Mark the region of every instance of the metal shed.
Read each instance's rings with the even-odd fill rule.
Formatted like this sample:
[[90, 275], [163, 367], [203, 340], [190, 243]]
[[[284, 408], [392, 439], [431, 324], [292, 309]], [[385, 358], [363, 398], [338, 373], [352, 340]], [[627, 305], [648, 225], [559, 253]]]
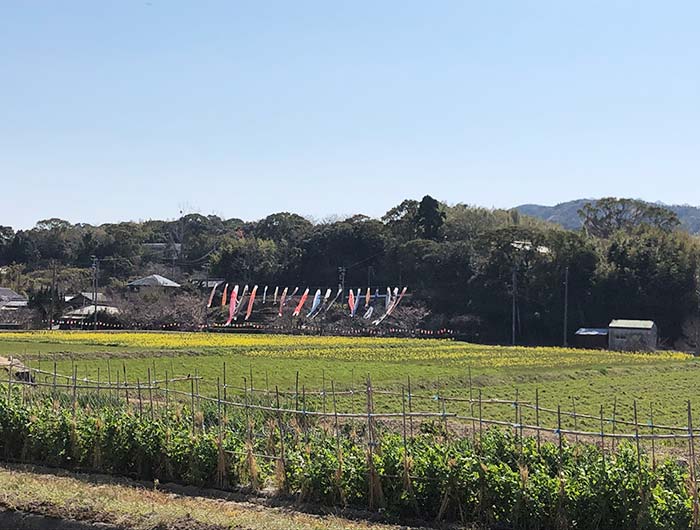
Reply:
[[608, 336], [609, 332], [607, 328], [580, 328], [575, 332], [574, 342], [577, 347], [589, 349], [607, 349], [608, 345]]
[[653, 321], [647, 320], [637, 320], [615, 319], [610, 322], [608, 338], [609, 342], [609, 347], [611, 350], [626, 351], [654, 351], [657, 349], [658, 337], [658, 330], [656, 325]]

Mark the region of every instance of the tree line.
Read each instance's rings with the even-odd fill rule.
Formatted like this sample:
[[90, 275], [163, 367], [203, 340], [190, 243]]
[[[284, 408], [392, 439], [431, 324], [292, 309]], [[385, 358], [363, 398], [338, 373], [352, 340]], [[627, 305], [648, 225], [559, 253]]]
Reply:
[[342, 272], [346, 288], [409, 285], [412, 303], [425, 308], [424, 327], [450, 327], [469, 340], [509, 343], [513, 314], [518, 342], [526, 344], [558, 344], [563, 340], [565, 280], [568, 286], [568, 334], [581, 326], [605, 327], [612, 318], [642, 318], [656, 321], [668, 345], [683, 339], [692, 348], [698, 324], [700, 243], [698, 238], [680, 230], [678, 216], [669, 210], [636, 200], [608, 198], [590, 202], [579, 211], [584, 228], [575, 232], [510, 210], [487, 209], [463, 204], [449, 205], [427, 196], [420, 200], [405, 200], [378, 219], [360, 215], [315, 223], [295, 213], [276, 213], [254, 222], [191, 213], [173, 221], [124, 222], [97, 226], [70, 223], [60, 219], [42, 220], [29, 231], [0, 226], [0, 284], [33, 293], [46, 288], [56, 267], [64, 289], [88, 289], [93, 256], [99, 260], [100, 285], [120, 288], [133, 277], [156, 271], [185, 283], [190, 278], [218, 278], [250, 284], [336, 286]]

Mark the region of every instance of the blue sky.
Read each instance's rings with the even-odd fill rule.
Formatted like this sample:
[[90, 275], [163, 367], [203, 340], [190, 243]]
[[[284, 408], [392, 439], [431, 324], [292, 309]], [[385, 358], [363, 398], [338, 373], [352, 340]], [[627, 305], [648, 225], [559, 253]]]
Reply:
[[551, 204], [575, 198], [613, 195], [700, 205], [700, 1], [406, 1], [261, 1], [1, 0], [0, 17], [0, 224], [26, 229], [42, 218], [59, 217], [78, 223], [177, 217], [180, 210], [255, 220], [275, 211], [294, 211], [320, 219], [331, 214], [363, 213], [377, 217], [405, 198], [428, 194], [445, 201], [504, 207], [530, 202]]

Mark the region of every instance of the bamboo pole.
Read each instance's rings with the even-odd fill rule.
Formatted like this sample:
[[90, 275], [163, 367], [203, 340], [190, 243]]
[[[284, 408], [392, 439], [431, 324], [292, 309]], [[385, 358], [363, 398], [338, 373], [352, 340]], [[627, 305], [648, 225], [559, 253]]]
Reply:
[[190, 379], [191, 407], [191, 425], [192, 433], [194, 433], [196, 425], [195, 422], [195, 396], [194, 383], [194, 379]]
[[142, 416], [142, 398], [140, 380], [141, 379], [137, 378], [137, 394], [138, 398], [139, 416]]
[[655, 444], [655, 440], [653, 437], [654, 433], [655, 435], [654, 418], [653, 404], [651, 401], [649, 405], [650, 407], [650, 425], [652, 437], [651, 439], [652, 461], [652, 469], [656, 472], [656, 459]]
[[283, 468], [282, 473], [282, 484], [278, 486], [282, 492], [286, 492], [287, 488], [286, 462], [285, 453], [284, 432], [281, 413], [280, 407], [279, 392], [277, 385], [275, 386], [276, 402], [276, 406], [277, 410], [276, 415], [280, 441], [280, 457]]
[[154, 414], [153, 393], [152, 395], [151, 370], [149, 366], [148, 371], [148, 389], [149, 399], [150, 415], [150, 419], [153, 420], [154, 418]]
[[540, 420], [539, 397], [539, 388], [536, 388], [535, 403], [535, 420], [537, 428], [538, 428], [536, 432], [537, 446], [539, 452], [541, 448], [541, 433], [539, 429], [540, 425]]
[[695, 454], [694, 436], [692, 424], [692, 412], [690, 399], [687, 403], [688, 430], [689, 438], [689, 454], [690, 476], [692, 484], [693, 498], [693, 509], [692, 528], [694, 529], [698, 528], [700, 521], [700, 511], [698, 503], [698, 497], [697, 474]]
[[299, 410], [299, 372], [297, 369], [296, 373], [295, 384], [295, 410]]
[[414, 437], [413, 422], [413, 417], [412, 415], [413, 411], [412, 402], [411, 381], [410, 374], [408, 377], [408, 404], [410, 416], [409, 415], [410, 435], [412, 439]]
[[[469, 398], [470, 416], [474, 417], [474, 401], [473, 392], [472, 373], [471, 364], [468, 369], [469, 394]], [[476, 430], [475, 421], [472, 421], [472, 443], [475, 443], [476, 437]]]
[[226, 363], [224, 360], [223, 365], [222, 371], [223, 383], [223, 389], [224, 409], [224, 421], [228, 422], [227, 421], [227, 391], [226, 368]]
[[482, 391], [483, 390], [479, 389], [479, 395], [478, 393], [479, 403], [478, 407], [479, 415], [479, 440], [480, 446], [481, 446], [483, 434], [483, 420], [482, 397]]
[[637, 402], [636, 398], [633, 402], [633, 414], [635, 426], [635, 439], [637, 455], [638, 473], [640, 473], [640, 481], [642, 468], [641, 461], [641, 450], [639, 434], [639, 429], [637, 407]]

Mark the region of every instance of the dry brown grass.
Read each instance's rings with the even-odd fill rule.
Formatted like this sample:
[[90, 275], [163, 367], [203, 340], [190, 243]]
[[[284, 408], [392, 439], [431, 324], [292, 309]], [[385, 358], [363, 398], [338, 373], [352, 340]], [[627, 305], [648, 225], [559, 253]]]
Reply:
[[160, 491], [156, 487], [148, 489], [129, 482], [113, 480], [103, 476], [55, 474], [29, 467], [0, 464], [0, 508], [86, 521], [108, 523], [135, 530], [172, 529], [210, 530], [228, 528], [259, 530], [336, 530], [344, 529], [389, 530], [400, 527], [344, 519], [334, 516], [317, 516], [282, 508], [272, 508], [251, 503], [181, 495]]

